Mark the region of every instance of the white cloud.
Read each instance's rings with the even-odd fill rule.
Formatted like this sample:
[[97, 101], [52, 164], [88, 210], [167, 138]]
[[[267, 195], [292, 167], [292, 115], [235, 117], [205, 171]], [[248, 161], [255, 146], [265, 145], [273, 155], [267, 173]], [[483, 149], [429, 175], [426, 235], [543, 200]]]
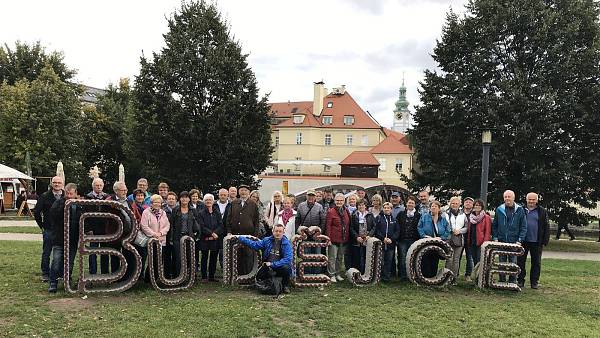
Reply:
[[[329, 88], [343, 84], [363, 108], [370, 111], [381, 124], [391, 126], [394, 104], [404, 73], [408, 98], [412, 105], [418, 102], [417, 87], [425, 69], [434, 66], [429, 54], [440, 34], [446, 13], [451, 6], [457, 13], [462, 11], [465, 0], [427, 0], [423, 1], [387, 0], [284, 1], [266, 0], [259, 1], [221, 0], [217, 4], [230, 25], [232, 33], [249, 55], [249, 62], [256, 74], [262, 93], [271, 93], [270, 101], [308, 100], [312, 99], [312, 82], [323, 79]], [[159, 51], [163, 43], [162, 35], [167, 30], [165, 18], [180, 6], [180, 0], [146, 1], [125, 1], [107, 0], [103, 2], [22, 0], [0, 3], [0, 29], [4, 41], [10, 45], [17, 40], [29, 42], [39, 40], [50, 49], [63, 51], [70, 66], [79, 70], [77, 81], [103, 88], [110, 82], [116, 83], [121, 76], [133, 77], [138, 71], [141, 52], [148, 56], [154, 51]]]

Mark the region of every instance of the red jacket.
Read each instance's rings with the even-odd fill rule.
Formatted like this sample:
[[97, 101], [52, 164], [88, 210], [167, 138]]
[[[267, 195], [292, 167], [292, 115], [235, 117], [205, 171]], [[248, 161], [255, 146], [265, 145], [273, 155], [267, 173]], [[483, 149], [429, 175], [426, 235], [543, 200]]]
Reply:
[[[491, 225], [492, 221], [490, 216], [486, 213], [482, 220], [477, 224], [476, 229], [476, 244], [479, 248], [485, 241], [489, 241], [491, 238]], [[467, 232], [467, 245], [471, 245], [472, 241], [470, 237], [471, 231], [470, 229], [472, 225], [469, 221], [468, 223]]]
[[347, 209], [344, 208], [343, 216], [344, 220], [343, 222], [344, 226], [342, 228], [342, 224], [340, 216], [336, 207], [333, 208], [329, 208], [326, 217], [326, 229], [325, 233], [330, 239], [332, 243], [339, 244], [348, 242], [349, 238], [350, 226], [350, 215]]

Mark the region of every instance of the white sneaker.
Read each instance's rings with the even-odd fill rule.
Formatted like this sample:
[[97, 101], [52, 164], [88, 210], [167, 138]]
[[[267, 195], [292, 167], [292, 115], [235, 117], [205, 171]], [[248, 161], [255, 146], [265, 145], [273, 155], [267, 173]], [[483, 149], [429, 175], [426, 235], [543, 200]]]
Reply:
[[333, 283], [337, 282], [336, 278], [337, 277], [333, 276], [331, 277], [330, 278], [331, 282]]
[[341, 276], [339, 275], [335, 278], [337, 278], [337, 281], [344, 281], [344, 278]]

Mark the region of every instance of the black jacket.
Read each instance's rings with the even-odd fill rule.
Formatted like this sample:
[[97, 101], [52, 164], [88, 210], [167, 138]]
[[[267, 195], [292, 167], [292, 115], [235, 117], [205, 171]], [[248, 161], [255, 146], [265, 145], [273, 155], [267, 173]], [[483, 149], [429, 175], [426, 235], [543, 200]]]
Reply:
[[[64, 247], [64, 222], [65, 220], [64, 211], [66, 200], [64, 197], [54, 202], [49, 212], [50, 220], [52, 226], [49, 232], [51, 241], [53, 246], [57, 246]], [[82, 211], [81, 207], [72, 205], [70, 209], [69, 240], [70, 245], [77, 245], [79, 238], [79, 222]]]
[[420, 213], [416, 209], [413, 218], [407, 218], [407, 212], [408, 211], [404, 210], [397, 215], [397, 220], [399, 228], [399, 240], [408, 240], [415, 241], [421, 238], [419, 234], [417, 228], [420, 218]]
[[[218, 206], [213, 205], [211, 214], [206, 207], [201, 210], [199, 214], [199, 220], [201, 232], [200, 239], [200, 250], [219, 250], [222, 246], [222, 239], [224, 231], [223, 222]], [[212, 232], [219, 236], [217, 240], [211, 239]]]
[[[358, 209], [352, 213], [350, 223], [350, 245], [357, 245], [358, 243], [356, 239], [359, 235], [359, 213]], [[365, 216], [367, 225], [367, 230], [368, 236], [373, 236], [375, 229], [375, 218], [371, 212], [367, 212]]]
[[[549, 242], [550, 236], [549, 222], [547, 210], [544, 208], [538, 205], [537, 210], [538, 208], [538, 243], [543, 244], [541, 245], [547, 246]], [[525, 212], [527, 213], [529, 209], [525, 208]]]
[[386, 236], [386, 229], [387, 231], [387, 237], [393, 241], [390, 245], [395, 245], [396, 240], [398, 239], [399, 233], [399, 229], [397, 221], [390, 215], [386, 215], [382, 213], [377, 219], [375, 226], [375, 230], [374, 235], [383, 242], [383, 241]]
[[196, 212], [192, 208], [188, 209], [187, 218], [186, 228], [184, 232], [184, 227], [182, 223], [182, 214], [179, 205], [173, 209], [169, 218], [170, 225], [170, 229], [167, 235], [169, 244], [170, 242], [177, 246], [177, 242], [181, 239], [181, 237], [186, 235], [195, 238], [199, 235], [200, 231], [199, 219]]
[[[46, 230], [50, 230], [52, 227], [50, 220], [50, 210], [54, 202], [57, 200], [54, 195], [51, 189], [44, 193], [38, 198], [37, 203], [34, 210], [34, 216], [37, 224], [41, 229]], [[64, 192], [61, 192], [61, 196], [64, 197]]]

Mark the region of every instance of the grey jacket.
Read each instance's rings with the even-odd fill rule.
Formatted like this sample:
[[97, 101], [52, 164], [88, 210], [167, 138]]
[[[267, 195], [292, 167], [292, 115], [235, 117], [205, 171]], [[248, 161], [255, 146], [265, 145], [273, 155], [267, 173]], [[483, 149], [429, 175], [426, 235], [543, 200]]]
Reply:
[[304, 202], [300, 203], [297, 209], [297, 215], [295, 220], [295, 224], [296, 230], [302, 225], [307, 227], [316, 225], [320, 227], [323, 234], [325, 231], [325, 211], [320, 203], [315, 203], [311, 208], [305, 200]]

